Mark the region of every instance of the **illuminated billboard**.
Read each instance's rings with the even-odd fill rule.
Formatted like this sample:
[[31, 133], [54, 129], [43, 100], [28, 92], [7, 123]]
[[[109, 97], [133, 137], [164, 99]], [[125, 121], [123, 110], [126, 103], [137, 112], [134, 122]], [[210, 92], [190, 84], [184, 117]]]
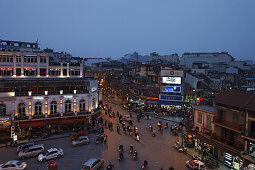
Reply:
[[167, 84], [181, 84], [181, 77], [162, 77], [162, 83]]
[[161, 86], [161, 92], [170, 93], [181, 93], [181, 86]]

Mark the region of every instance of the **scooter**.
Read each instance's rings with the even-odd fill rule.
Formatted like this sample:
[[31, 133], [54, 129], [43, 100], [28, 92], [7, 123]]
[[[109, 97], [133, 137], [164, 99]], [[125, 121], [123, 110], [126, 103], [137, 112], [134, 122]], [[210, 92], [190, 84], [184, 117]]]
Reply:
[[137, 158], [137, 151], [134, 151], [133, 155], [133, 159], [136, 160]]
[[123, 153], [121, 152], [120, 151], [118, 159], [119, 161], [123, 160]]
[[106, 170], [112, 170], [114, 166], [110, 161], [106, 167]]

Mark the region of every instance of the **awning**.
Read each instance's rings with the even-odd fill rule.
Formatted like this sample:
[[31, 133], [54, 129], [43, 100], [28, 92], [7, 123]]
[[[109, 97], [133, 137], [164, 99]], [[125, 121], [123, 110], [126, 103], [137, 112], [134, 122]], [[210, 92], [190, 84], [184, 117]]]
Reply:
[[63, 120], [63, 124], [73, 124], [74, 123], [74, 119], [70, 118], [64, 118]]
[[145, 102], [146, 104], [150, 104], [157, 105], [158, 103], [158, 101], [146, 100]]
[[33, 127], [31, 128], [36, 127], [44, 127], [45, 125], [45, 124], [44, 120], [40, 121], [31, 121], [30, 123], [30, 127]]
[[24, 129], [29, 128], [30, 124], [30, 122], [29, 121], [25, 121], [23, 122], [19, 122], [19, 125], [21, 129]]
[[169, 101], [163, 100], [159, 100], [158, 103], [162, 105], [170, 105], [179, 106], [183, 106], [184, 103], [181, 101]]

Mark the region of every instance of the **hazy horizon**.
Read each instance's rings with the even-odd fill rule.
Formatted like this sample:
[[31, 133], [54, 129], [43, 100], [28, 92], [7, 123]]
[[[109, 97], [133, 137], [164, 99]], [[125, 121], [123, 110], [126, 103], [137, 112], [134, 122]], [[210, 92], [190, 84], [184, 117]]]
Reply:
[[129, 53], [137, 52], [142, 55], [148, 55], [152, 52], [156, 52], [161, 55], [167, 55], [176, 53], [181, 57], [184, 52], [228, 52], [237, 60], [255, 60], [255, 48], [253, 47], [255, 43], [255, 12], [254, 8], [255, 4], [254, 0], [239, 1], [227, 0], [222, 1], [220, 0], [209, 1], [199, 0], [184, 0], [180, 1], [172, 0], [164, 0], [160, 1], [150, 0], [131, 0], [127, 1], [115, 0], [100, 0], [96, 1], [82, 0], [77, 0], [73, 2], [66, 0], [50, 0], [40, 1], [24, 0], [22, 1], [16, 0], [0, 2], [0, 14], [2, 16], [0, 31], [0, 39], [7, 40], [35, 42], [38, 38], [41, 49], [47, 48], [51, 48], [58, 52], [65, 51], [75, 56], [86, 57], [111, 57], [114, 59], [120, 58]]

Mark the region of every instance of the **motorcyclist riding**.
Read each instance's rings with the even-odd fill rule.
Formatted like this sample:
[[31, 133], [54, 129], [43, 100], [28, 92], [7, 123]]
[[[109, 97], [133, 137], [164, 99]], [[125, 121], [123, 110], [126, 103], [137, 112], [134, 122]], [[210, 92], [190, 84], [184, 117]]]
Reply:
[[153, 130], [153, 128], [150, 124], [149, 129], [151, 133]]
[[113, 168], [113, 164], [110, 162], [109, 162], [106, 167], [106, 170], [112, 170]]
[[131, 143], [130, 148], [130, 153], [133, 153], [133, 145]]
[[133, 155], [133, 159], [136, 159], [138, 155], [137, 151], [134, 151]]

